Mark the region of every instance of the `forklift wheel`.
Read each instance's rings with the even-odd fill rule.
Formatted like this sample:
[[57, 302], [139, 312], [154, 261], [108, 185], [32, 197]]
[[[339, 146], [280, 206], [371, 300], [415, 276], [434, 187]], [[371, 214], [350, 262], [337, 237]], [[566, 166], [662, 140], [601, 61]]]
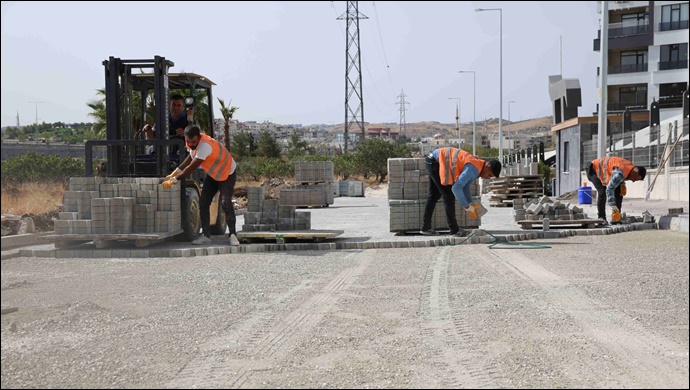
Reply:
[[184, 204], [182, 208], [182, 227], [184, 231], [181, 236], [184, 241], [192, 241], [199, 237], [201, 228], [199, 197], [199, 195], [195, 188], [185, 188], [186, 194], [184, 200]]

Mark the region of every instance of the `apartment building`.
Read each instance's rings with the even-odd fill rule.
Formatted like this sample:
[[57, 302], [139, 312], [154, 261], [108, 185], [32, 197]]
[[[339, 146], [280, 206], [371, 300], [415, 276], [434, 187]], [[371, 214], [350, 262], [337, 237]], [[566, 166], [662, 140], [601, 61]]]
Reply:
[[[659, 102], [661, 121], [682, 114], [682, 94], [688, 87], [689, 1], [608, 1], [608, 57], [607, 82], [608, 102], [607, 109], [610, 114], [624, 111], [626, 107], [633, 111], [647, 111], [654, 100]], [[601, 47], [601, 30], [594, 42], [594, 51], [599, 52]], [[602, 2], [598, 2], [600, 14], [602, 11]], [[597, 75], [601, 76], [601, 69], [597, 69]]]

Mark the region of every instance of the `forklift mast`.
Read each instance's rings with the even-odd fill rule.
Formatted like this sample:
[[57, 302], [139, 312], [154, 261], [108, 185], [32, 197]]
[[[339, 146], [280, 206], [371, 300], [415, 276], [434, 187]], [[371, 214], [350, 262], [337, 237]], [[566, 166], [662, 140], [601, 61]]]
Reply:
[[[183, 139], [171, 138], [169, 134], [169, 116], [170, 90], [182, 90], [191, 103], [186, 107], [190, 124], [199, 122], [199, 113], [193, 112], [201, 103], [195, 101], [197, 90], [203, 90], [207, 99], [208, 110], [204, 110], [207, 127], [205, 132], [214, 138], [212, 87], [214, 83], [203, 76], [193, 73], [169, 74], [170, 68], [174, 66], [173, 62], [161, 56], [156, 56], [152, 59], [123, 59], [111, 57], [103, 62], [105, 74], [106, 141], [89, 141], [86, 146], [87, 174], [91, 176], [92, 147], [98, 146], [106, 148], [107, 161], [104, 168], [107, 176], [164, 176], [175, 169], [186, 157], [186, 151]], [[155, 140], [136, 139], [142, 126], [147, 123], [147, 104], [151, 90], [156, 110], [154, 120], [156, 127]], [[152, 144], [156, 152], [146, 155], [145, 147]], [[137, 99], [139, 104], [135, 107]]]

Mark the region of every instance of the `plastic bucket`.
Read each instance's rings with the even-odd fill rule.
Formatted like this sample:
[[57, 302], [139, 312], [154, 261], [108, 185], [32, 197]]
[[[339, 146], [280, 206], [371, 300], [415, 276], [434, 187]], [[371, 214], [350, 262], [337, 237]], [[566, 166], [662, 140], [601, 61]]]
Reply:
[[578, 198], [579, 204], [592, 204], [592, 187], [587, 186], [583, 186], [578, 188]]

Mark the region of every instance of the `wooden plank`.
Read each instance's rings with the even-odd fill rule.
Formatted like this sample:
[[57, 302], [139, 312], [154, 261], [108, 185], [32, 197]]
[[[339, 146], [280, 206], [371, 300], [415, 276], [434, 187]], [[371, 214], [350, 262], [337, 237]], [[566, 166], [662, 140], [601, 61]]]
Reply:
[[246, 242], [250, 242], [254, 239], [275, 239], [276, 243], [284, 243], [284, 240], [289, 238], [300, 239], [310, 239], [317, 243], [321, 242], [327, 238], [331, 238], [343, 234], [344, 230], [303, 230], [297, 231], [262, 231], [256, 232], [246, 231], [237, 232], [237, 238], [242, 241]]
[[[549, 219], [549, 226], [553, 227], [569, 225], [580, 225], [584, 227], [588, 227], [597, 226], [595, 225], [604, 221], [600, 219], [563, 220], [553, 220]], [[538, 225], [543, 226], [543, 220], [524, 220], [520, 221], [515, 221], [524, 229], [532, 229], [533, 225]]]
[[84, 240], [88, 241], [99, 240], [158, 240], [177, 235], [184, 232], [183, 228], [172, 232], [144, 233], [118, 234], [112, 234], [108, 233], [104, 234], [56, 234], [40, 236], [38, 239], [44, 241], [56, 241], [54, 240], [69, 241]]

